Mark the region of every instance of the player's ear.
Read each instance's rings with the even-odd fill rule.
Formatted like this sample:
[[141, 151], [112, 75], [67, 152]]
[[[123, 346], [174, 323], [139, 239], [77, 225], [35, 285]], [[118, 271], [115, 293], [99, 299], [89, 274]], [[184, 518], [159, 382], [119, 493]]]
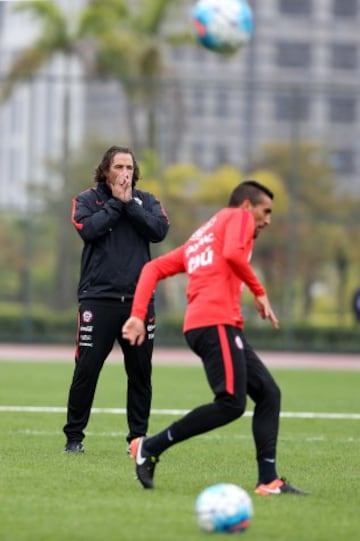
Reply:
[[245, 199], [240, 206], [240, 208], [243, 208], [247, 210], [251, 210], [253, 207], [253, 206], [250, 201], [251, 200]]

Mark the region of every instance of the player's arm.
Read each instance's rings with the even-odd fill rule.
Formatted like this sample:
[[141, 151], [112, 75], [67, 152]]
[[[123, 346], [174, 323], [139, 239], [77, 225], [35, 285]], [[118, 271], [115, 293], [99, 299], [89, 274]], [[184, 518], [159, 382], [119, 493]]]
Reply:
[[185, 272], [185, 268], [183, 258], [183, 247], [179, 247], [165, 255], [159, 257], [147, 263], [142, 270], [137, 285], [132, 306], [130, 317], [125, 323], [122, 329], [122, 336], [129, 341], [131, 345], [141, 345], [145, 338], [146, 331], [144, 322], [146, 317], [150, 300], [159, 281], [176, 274]]
[[246, 248], [252, 241], [254, 234], [254, 221], [252, 215], [247, 212], [241, 212], [234, 214], [230, 221], [226, 230], [224, 241], [223, 255], [232, 269], [242, 282], [246, 284], [255, 297], [255, 306], [260, 315], [264, 319], [269, 319], [274, 328], [279, 328], [279, 322], [272, 308], [265, 289], [251, 267], [248, 257], [248, 251]]
[[271, 306], [270, 302], [266, 294], [265, 295], [255, 296], [255, 306], [260, 315], [264, 319], [269, 319], [272, 325], [275, 329], [279, 329], [279, 321]]
[[229, 265], [240, 280], [246, 284], [252, 293], [256, 296], [266, 295], [265, 289], [251, 267], [249, 260], [248, 252], [247, 248], [252, 241], [254, 233], [254, 220], [251, 214], [246, 211], [234, 213], [228, 222], [224, 238], [223, 255]]
[[141, 318], [134, 316], [130, 316], [127, 320], [123, 326], [122, 330], [122, 334], [123, 338], [128, 340], [131, 345], [140, 345], [144, 342], [146, 334], [145, 323]]

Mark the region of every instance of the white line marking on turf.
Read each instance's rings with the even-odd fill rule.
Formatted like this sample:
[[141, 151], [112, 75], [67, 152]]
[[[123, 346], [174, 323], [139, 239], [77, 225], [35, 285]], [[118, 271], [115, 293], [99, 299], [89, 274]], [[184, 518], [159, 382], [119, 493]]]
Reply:
[[[281, 412], [281, 417], [286, 418], [317, 419], [331, 419], [335, 420], [339, 419], [350, 420], [360, 420], [360, 413], [344, 413], [310, 412]], [[27, 413], [66, 413], [66, 407], [60, 407], [28, 406], [0, 406], [0, 413], [14, 412]], [[177, 416], [187, 414], [190, 410], [180, 409], [152, 409], [150, 414], [157, 415], [162, 415]], [[126, 414], [126, 408], [99, 408], [95, 407], [91, 409], [93, 414]], [[253, 413], [251, 411], [247, 411], [244, 415], [246, 417], [251, 417]]]
[[[252, 440], [252, 435], [238, 434], [230, 436], [223, 434], [218, 434], [213, 432], [210, 434], [203, 434], [201, 437], [208, 440], [215, 440], [234, 439], [244, 441]], [[29, 429], [22, 430], [8, 431], [12, 434], [27, 436], [53, 437], [59, 435], [59, 431], [44, 431]], [[99, 438], [117, 438], [126, 436], [127, 432], [116, 431], [102, 432], [87, 431], [87, 436]], [[327, 446], [330, 439], [325, 436], [317, 437], [302, 435], [302, 441], [310, 443], [325, 443]], [[337, 439], [338, 442], [347, 443], [354, 443], [358, 444], [360, 442], [360, 438], [347, 437], [343, 439]], [[294, 437], [288, 436], [283, 436], [279, 439], [284, 442], [291, 441], [298, 441], [298, 436]]]

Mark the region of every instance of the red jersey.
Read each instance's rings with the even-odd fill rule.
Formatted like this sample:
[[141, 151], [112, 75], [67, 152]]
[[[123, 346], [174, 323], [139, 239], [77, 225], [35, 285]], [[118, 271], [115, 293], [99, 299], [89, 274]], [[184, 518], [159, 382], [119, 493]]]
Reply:
[[179, 273], [186, 273], [188, 278], [187, 294], [187, 305], [184, 321], [184, 331], [200, 327], [227, 324], [243, 328], [243, 320], [240, 305], [240, 288], [242, 283], [246, 284], [254, 295], [259, 296], [265, 294], [265, 290], [254, 273], [249, 262], [252, 250], [255, 225], [252, 213], [242, 208], [224, 208], [202, 226], [180, 247], [147, 263], [141, 272], [133, 303], [131, 314], [145, 320], [148, 304], [158, 281]]

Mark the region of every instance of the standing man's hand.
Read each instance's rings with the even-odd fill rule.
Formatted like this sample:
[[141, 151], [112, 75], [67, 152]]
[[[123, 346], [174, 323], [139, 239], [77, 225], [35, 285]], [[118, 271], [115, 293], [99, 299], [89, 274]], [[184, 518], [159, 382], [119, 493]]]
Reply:
[[115, 180], [109, 184], [113, 197], [125, 203], [129, 202], [132, 198], [132, 179], [128, 172], [121, 172]]

